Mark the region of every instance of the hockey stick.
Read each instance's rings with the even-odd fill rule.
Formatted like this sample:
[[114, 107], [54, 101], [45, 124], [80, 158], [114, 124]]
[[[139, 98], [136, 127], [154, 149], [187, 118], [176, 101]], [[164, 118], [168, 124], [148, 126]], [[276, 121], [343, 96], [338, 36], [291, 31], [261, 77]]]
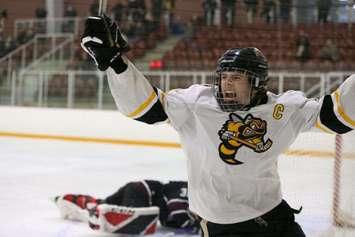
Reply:
[[100, 0], [99, 3], [98, 15], [101, 16], [102, 16], [106, 13], [107, 7], [107, 0]]
[[115, 46], [113, 38], [109, 28], [109, 26], [105, 18], [105, 14], [107, 9], [107, 0], [100, 0], [99, 3], [98, 15], [102, 17], [104, 23], [105, 29], [107, 33], [108, 38], [110, 47], [114, 47]]

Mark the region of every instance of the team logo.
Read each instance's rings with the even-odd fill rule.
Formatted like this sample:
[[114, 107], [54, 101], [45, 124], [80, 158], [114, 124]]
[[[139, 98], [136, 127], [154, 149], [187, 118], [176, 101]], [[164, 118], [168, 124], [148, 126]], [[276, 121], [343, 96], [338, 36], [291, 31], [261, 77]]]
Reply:
[[253, 117], [250, 113], [244, 119], [236, 114], [232, 113], [229, 116], [229, 120], [226, 121], [222, 128], [218, 133], [222, 142], [219, 146], [219, 155], [222, 160], [227, 163], [232, 165], [236, 165], [243, 164], [243, 162], [239, 161], [235, 158], [237, 153], [239, 149], [243, 146], [247, 147], [255, 152], [260, 153], [267, 151], [271, 147], [273, 142], [269, 139], [264, 143], [264, 136], [266, 133], [267, 122], [261, 119]]

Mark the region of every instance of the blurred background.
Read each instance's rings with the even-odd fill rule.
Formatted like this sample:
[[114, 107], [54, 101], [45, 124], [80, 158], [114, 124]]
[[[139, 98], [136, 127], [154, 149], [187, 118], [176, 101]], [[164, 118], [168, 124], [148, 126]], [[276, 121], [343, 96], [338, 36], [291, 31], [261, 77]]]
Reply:
[[[132, 49], [127, 55], [144, 73], [153, 84], [166, 91], [178, 87], [183, 88], [195, 83], [212, 83], [217, 60], [226, 49], [236, 47], [247, 47], [251, 46], [259, 48], [268, 58], [270, 70], [270, 90], [276, 93], [291, 89], [302, 90], [309, 96], [318, 96], [337, 87], [350, 74], [355, 71], [355, 7], [354, 0], [159, 0], [107, 0], [107, 14], [117, 21], [121, 29], [129, 39]], [[116, 109], [105, 78], [105, 74], [97, 71], [93, 63], [80, 47], [80, 38], [85, 18], [90, 15], [96, 15], [99, 7], [97, 0], [1, 0], [0, 9], [0, 105], [70, 108]]]

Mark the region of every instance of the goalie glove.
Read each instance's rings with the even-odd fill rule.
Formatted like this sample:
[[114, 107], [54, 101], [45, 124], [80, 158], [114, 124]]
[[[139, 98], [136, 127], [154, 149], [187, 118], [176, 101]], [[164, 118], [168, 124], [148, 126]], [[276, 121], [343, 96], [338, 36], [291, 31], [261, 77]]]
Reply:
[[121, 57], [121, 54], [130, 50], [128, 43], [120, 31], [119, 28], [115, 22], [111, 21], [111, 19], [105, 15], [97, 17], [90, 17], [86, 20], [85, 25], [84, 33], [81, 40], [81, 46], [94, 60], [99, 70], [103, 71], [107, 70], [108, 67], [112, 67], [116, 72], [116, 73], [120, 73], [126, 70], [127, 66]]

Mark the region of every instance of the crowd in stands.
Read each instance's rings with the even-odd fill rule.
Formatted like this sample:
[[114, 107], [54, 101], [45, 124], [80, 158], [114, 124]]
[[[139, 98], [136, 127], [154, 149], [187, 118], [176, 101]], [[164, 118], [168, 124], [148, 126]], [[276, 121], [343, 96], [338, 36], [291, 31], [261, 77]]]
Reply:
[[6, 10], [1, 10], [0, 8], [0, 58], [8, 52], [14, 48], [11, 45], [11, 39], [5, 39], [4, 28], [5, 30], [5, 22], [7, 17], [7, 13]]
[[[267, 24], [271, 23], [275, 23], [279, 21], [283, 23], [288, 23], [290, 20], [290, 16], [292, 5], [292, 0], [242, 0], [243, 4], [237, 5], [238, 1], [236, 0], [221, 0], [219, 7], [216, 0], [202, 0], [202, 8], [204, 12], [204, 21], [206, 25], [215, 25], [216, 20], [215, 17], [215, 13], [218, 8], [221, 12], [221, 17], [220, 21], [222, 25], [227, 26], [234, 26], [236, 20], [235, 16], [240, 14], [241, 12], [245, 11], [246, 13], [247, 22], [250, 24], [257, 22], [257, 18], [261, 18]], [[324, 23], [328, 22], [329, 13], [332, 6], [332, 0], [316, 0], [317, 19], [319, 23]]]
[[39, 20], [35, 25], [35, 29], [36, 33], [45, 33], [46, 31], [46, 22], [47, 12], [44, 6], [39, 6], [35, 11], [36, 18]]
[[[113, 6], [111, 10], [112, 14], [112, 18], [118, 23], [123, 32], [130, 38], [138, 38], [144, 36], [148, 33], [157, 30], [162, 25], [169, 26], [172, 22], [172, 12], [174, 9], [175, 0], [151, 0], [151, 7], [152, 8], [148, 9], [144, 0], [130, 0], [125, 4], [120, 2]], [[96, 8], [92, 7], [92, 14], [96, 14]], [[164, 17], [164, 22], [161, 21]]]
[[112, 8], [113, 17], [117, 22], [122, 30], [130, 39], [139, 38], [145, 36], [149, 32], [151, 32], [155, 30], [157, 26], [154, 22], [151, 15], [149, 11], [147, 11], [146, 6], [144, 0], [135, 0], [131, 1], [128, 1], [127, 5], [119, 3]]
[[29, 31], [21, 31], [17, 38], [13, 38], [12, 36], [8, 36], [7, 38], [4, 38], [0, 36], [0, 58], [6, 55], [14, 50], [18, 47], [32, 39], [34, 36], [34, 35], [33, 31], [27, 30]]
[[66, 18], [70, 18], [72, 19], [68, 19], [65, 23], [64, 21], [63, 28], [63, 32], [75, 32], [75, 23], [74, 18], [78, 16], [76, 10], [72, 5], [68, 4], [65, 6], [65, 10], [63, 16]]
[[7, 11], [5, 10], [1, 10], [0, 8], [0, 36], [3, 37], [5, 25], [5, 21], [7, 17]]
[[[65, 33], [75, 33], [75, 17], [77, 17], [78, 16], [77, 11], [72, 5], [68, 3], [69, 4], [65, 4], [64, 9], [63, 16], [65, 20], [61, 22], [62, 26], [62, 32]], [[36, 10], [35, 12], [36, 18], [38, 21], [36, 21], [33, 27], [35, 32], [38, 33], [46, 33], [47, 31], [47, 23], [46, 19], [47, 15], [47, 10], [43, 7], [45, 6], [39, 6]]]
[[[308, 28], [302, 24], [294, 26], [290, 24], [290, 16], [293, 5], [291, 0], [246, 0], [242, 1], [230, 0], [221, 0], [219, 7], [216, 0], [202, 0], [203, 19], [192, 18], [192, 34], [178, 42], [174, 49], [164, 55], [163, 62], [165, 69], [182, 70], [213, 70], [215, 66], [215, 60], [227, 49], [233, 47], [242, 47], [255, 46], [261, 49], [266, 55], [270, 62], [272, 69], [288, 69], [303, 70], [308, 69], [341, 70], [354, 69], [355, 55], [353, 42], [354, 38], [345, 24], [335, 23], [328, 23], [329, 16], [332, 5], [332, 0], [317, 0], [315, 9], [318, 14], [316, 19], [319, 24], [310, 24]], [[235, 19], [237, 13], [239, 17], [244, 14], [247, 20], [243, 23]], [[218, 8], [221, 12], [221, 20], [216, 19], [215, 13]]]
[[[237, 25], [231, 28], [212, 26], [201, 26], [195, 34], [178, 42], [175, 47], [164, 55], [163, 62], [166, 70], [215, 70], [215, 60], [227, 49], [233, 47], [246, 47], [255, 46], [262, 50], [268, 59], [271, 69], [276, 70], [290, 70], [301, 71], [308, 70], [312, 71], [317, 70], [354, 70], [355, 54], [355, 35], [349, 33], [346, 24], [339, 24], [327, 23], [326, 27], [321, 28], [317, 25], [301, 25], [289, 28], [289, 25], [281, 25], [281, 26], [261, 24], [247, 25]], [[280, 31], [279, 27], [283, 27]]]
[[[233, 0], [221, 0], [219, 5], [217, 0], [201, 0], [203, 13], [202, 20], [204, 25], [211, 26], [219, 22], [224, 26], [232, 27], [239, 23], [235, 19], [237, 14], [239, 16], [245, 14], [247, 23], [251, 24], [260, 23], [260, 18], [265, 23], [275, 23], [279, 21], [287, 24], [290, 20], [290, 14], [292, 6], [292, 0], [245, 0], [241, 1]], [[110, 9], [112, 16], [119, 24], [123, 32], [125, 32], [130, 39], [140, 38], [144, 37], [148, 33], [158, 29], [162, 24], [166, 26], [169, 32], [171, 26], [176, 22], [179, 27], [185, 23], [195, 26], [195, 22], [200, 22], [195, 15], [191, 22], [180, 22], [179, 16], [173, 14], [175, 7], [175, 0], [128, 0], [126, 1], [120, 1]], [[14, 49], [11, 46], [23, 43], [24, 38], [28, 40], [33, 33], [41, 33], [46, 32], [46, 22], [47, 12], [44, 6], [42, 5], [37, 7], [35, 14], [36, 18], [41, 20], [38, 24], [27, 32], [20, 32], [21, 36], [19, 41], [12, 42], [12, 37], [7, 38], [1, 35], [1, 30], [5, 17], [0, 16], [0, 48], [2, 55], [10, 49]], [[327, 23], [328, 17], [332, 4], [332, 0], [317, 0], [316, 5], [318, 16], [318, 22]], [[67, 2], [64, 11], [63, 17], [73, 18], [78, 16], [77, 10]], [[74, 24], [73, 20], [63, 23], [63, 32], [73, 32]], [[96, 15], [99, 7], [98, 0], [92, 0], [90, 10], [90, 15]], [[219, 9], [221, 14], [219, 20], [216, 19], [216, 10]], [[185, 31], [180, 28], [176, 27], [181, 34]], [[149, 1], [151, 7], [148, 9], [146, 4]]]
[[320, 23], [324, 23], [328, 22], [328, 17], [330, 10], [332, 6], [332, 0], [317, 0], [316, 5], [317, 3], [318, 18], [318, 22]]
[[27, 42], [34, 37], [34, 33], [32, 29], [28, 29], [20, 31], [16, 38], [9, 34], [6, 35], [4, 31], [7, 18], [7, 11], [5, 10], [0, 10], [0, 58], [17, 48], [19, 46]]
[[[206, 25], [215, 25], [216, 20], [215, 17], [215, 12], [219, 7], [221, 11], [221, 24], [225, 26], [233, 26], [236, 22], [235, 16], [241, 12], [245, 11], [247, 17], [247, 21], [250, 25], [255, 22], [257, 17], [264, 18], [266, 23], [275, 23], [279, 19], [283, 22], [288, 22], [289, 20], [291, 5], [291, 0], [244, 0], [242, 4], [236, 5], [238, 1], [234, 0], [221, 0], [221, 6], [218, 5], [216, 0], [203, 0], [202, 6], [204, 13], [204, 20]], [[244, 3], [244, 9], [239, 9]]]
[[[343, 55], [347, 58], [345, 59], [351, 60], [355, 59], [352, 55], [351, 50], [354, 45], [349, 40], [340, 40], [334, 37], [334, 41], [332, 38], [323, 39], [321, 45], [317, 45], [316, 41], [314, 46], [318, 48], [316, 49], [312, 56], [310, 38], [309, 40], [308, 34], [301, 30], [298, 34], [296, 41], [296, 57], [299, 62], [305, 63], [310, 60], [314, 59], [318, 59], [320, 61], [327, 61], [331, 63], [336, 63], [341, 60], [340, 55], [340, 50], [335, 42], [336, 39], [345, 50], [350, 50], [350, 57], [345, 55], [349, 54], [344, 52], [343, 51]], [[345, 41], [349, 41], [346, 44]]]
[[[155, 5], [151, 9], [147, 9], [144, 0], [130, 0], [126, 5], [120, 2], [113, 6], [110, 12], [112, 13], [112, 18], [117, 22], [120, 27], [121, 31], [125, 33], [129, 40], [132, 50], [126, 54], [131, 59], [135, 59], [144, 56], [146, 50], [154, 48], [157, 42], [161, 41], [167, 37], [167, 30], [164, 23], [161, 20], [163, 11], [166, 10], [167, 5], [163, 5], [163, 0], [151, 0]], [[73, 60], [70, 61], [68, 65], [68, 69], [77, 70], [94, 70], [95, 66], [90, 58], [77, 45], [76, 47]], [[98, 15], [98, 1], [95, 0], [90, 7], [90, 15]]]

